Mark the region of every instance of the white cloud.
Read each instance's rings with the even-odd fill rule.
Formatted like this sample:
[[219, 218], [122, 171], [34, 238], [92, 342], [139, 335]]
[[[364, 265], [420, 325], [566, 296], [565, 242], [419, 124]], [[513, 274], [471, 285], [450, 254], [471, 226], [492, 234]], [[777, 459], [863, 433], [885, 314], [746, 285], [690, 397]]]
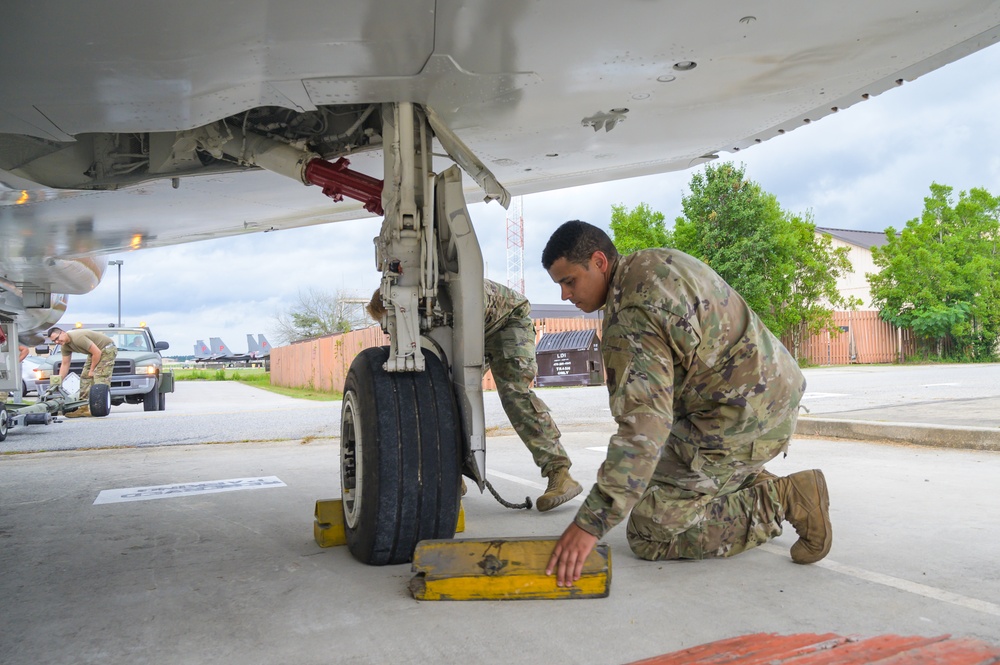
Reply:
[[[957, 191], [979, 186], [1000, 195], [1000, 124], [995, 121], [1000, 105], [1000, 47], [992, 47], [846, 110], [735, 155], [723, 154], [720, 159], [745, 163], [747, 176], [775, 195], [784, 208], [797, 212], [812, 211], [817, 225], [852, 229], [881, 230], [890, 225], [899, 228], [921, 212], [931, 181], [951, 185]], [[187, 244], [106, 257], [122, 260], [122, 318], [125, 325], [148, 321], [158, 339], [169, 341], [172, 353], [189, 354], [196, 339], [218, 336], [241, 352], [247, 333], [271, 333], [275, 313], [295, 303], [299, 292], [313, 288], [367, 296], [378, 284], [371, 238], [377, 233], [380, 220], [371, 219]], [[677, 216], [692, 173], [681, 172], [560, 190], [523, 197], [525, 240], [524, 272], [529, 299], [541, 303], [558, 302], [558, 292], [540, 266], [540, 254], [550, 233], [565, 220], [581, 219], [607, 228], [613, 203], [634, 207], [643, 201], [666, 215], [669, 224]], [[492, 280], [506, 281], [506, 212], [496, 204], [469, 206]], [[72, 297], [64, 322], [111, 322], [117, 319], [117, 276], [112, 267], [99, 287], [89, 295]]]

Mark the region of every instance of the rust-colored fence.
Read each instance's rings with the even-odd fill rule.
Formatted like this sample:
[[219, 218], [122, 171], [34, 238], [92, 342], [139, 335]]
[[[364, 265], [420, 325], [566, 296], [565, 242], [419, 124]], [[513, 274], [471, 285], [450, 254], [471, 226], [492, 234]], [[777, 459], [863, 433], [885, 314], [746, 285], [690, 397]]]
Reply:
[[342, 392], [350, 364], [359, 352], [366, 348], [388, 344], [388, 337], [383, 334], [379, 325], [342, 334], [326, 336], [271, 349], [271, 384], [286, 387], [310, 387], [318, 390]]
[[[327, 336], [271, 349], [271, 384], [286, 387], [311, 387], [318, 390], [342, 392], [351, 363], [359, 352], [366, 348], [388, 344], [388, 337], [383, 334], [379, 325], [342, 334]], [[600, 328], [601, 320], [577, 318], [573, 319], [539, 319], [534, 321], [536, 332], [536, 344], [543, 333]], [[490, 372], [486, 374], [482, 386], [486, 390], [496, 389]]]
[[882, 320], [877, 311], [834, 311], [834, 331], [825, 331], [801, 341], [797, 348], [793, 337], [787, 336], [782, 340], [786, 347], [801, 359], [806, 359], [816, 365], [892, 363], [900, 361], [915, 354], [915, 341], [911, 330], [898, 328]]
[[[891, 363], [915, 355], [915, 344], [912, 331], [895, 327], [881, 320], [876, 311], [846, 311], [834, 313], [834, 322], [840, 333], [823, 332], [799, 343], [797, 356], [817, 365]], [[326, 391], [342, 391], [350, 365], [357, 354], [365, 348], [389, 344], [378, 325], [344, 334], [324, 337], [272, 349], [271, 358], [271, 384], [288, 387], [310, 387]], [[536, 345], [543, 334], [576, 330], [596, 329], [600, 335], [601, 320], [580, 318], [564, 319], [535, 319]], [[483, 379], [484, 390], [496, 389], [490, 372]], [[794, 353], [796, 349], [793, 337], [787, 337], [781, 341]]]

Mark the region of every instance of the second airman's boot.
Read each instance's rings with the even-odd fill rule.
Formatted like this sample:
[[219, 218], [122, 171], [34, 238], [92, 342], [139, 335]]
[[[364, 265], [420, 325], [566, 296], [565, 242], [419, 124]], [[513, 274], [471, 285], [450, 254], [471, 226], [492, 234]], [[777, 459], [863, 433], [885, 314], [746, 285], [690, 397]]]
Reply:
[[538, 497], [536, 504], [539, 511], [544, 512], [559, 506], [581, 493], [582, 489], [581, 485], [572, 478], [567, 467], [561, 467], [550, 472], [548, 476], [548, 483], [545, 493]]
[[66, 413], [64, 417], [68, 418], [89, 417], [92, 415], [88, 406], [85, 405], [73, 411]]
[[777, 479], [773, 481], [785, 514], [785, 518], [794, 528], [800, 539], [791, 547], [790, 553], [793, 561], [802, 564], [814, 563], [824, 558], [828, 553], [832, 544], [832, 527], [829, 515], [829, 497], [824, 474], [819, 470], [808, 470]]

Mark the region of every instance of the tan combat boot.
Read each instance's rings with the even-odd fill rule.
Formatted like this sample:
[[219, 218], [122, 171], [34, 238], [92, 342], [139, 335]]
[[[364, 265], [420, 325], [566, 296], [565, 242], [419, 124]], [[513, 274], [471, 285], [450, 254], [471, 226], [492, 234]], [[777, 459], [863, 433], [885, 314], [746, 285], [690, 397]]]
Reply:
[[89, 406], [86, 405], [63, 415], [67, 418], [90, 417], [92, 415], [90, 411]]
[[791, 547], [790, 553], [793, 561], [802, 564], [814, 563], [824, 558], [828, 553], [832, 544], [832, 527], [829, 515], [829, 497], [824, 474], [819, 470], [809, 470], [796, 473], [773, 481], [785, 512], [785, 519], [790, 522], [799, 536], [799, 540]]
[[570, 476], [568, 467], [562, 467], [551, 472], [548, 476], [548, 484], [545, 493], [538, 497], [536, 504], [539, 512], [546, 512], [561, 505], [581, 493], [583, 487]]

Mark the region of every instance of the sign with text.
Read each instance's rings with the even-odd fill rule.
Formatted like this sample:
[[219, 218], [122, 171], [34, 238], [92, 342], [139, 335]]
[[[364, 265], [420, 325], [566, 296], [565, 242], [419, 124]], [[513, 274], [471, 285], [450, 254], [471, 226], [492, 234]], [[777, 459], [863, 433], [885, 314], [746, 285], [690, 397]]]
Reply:
[[101, 504], [169, 498], [251, 489], [257, 489], [279, 487], [286, 487], [285, 483], [275, 476], [265, 477], [240, 478], [154, 486], [113, 489], [101, 491], [95, 500], [94, 505]]

